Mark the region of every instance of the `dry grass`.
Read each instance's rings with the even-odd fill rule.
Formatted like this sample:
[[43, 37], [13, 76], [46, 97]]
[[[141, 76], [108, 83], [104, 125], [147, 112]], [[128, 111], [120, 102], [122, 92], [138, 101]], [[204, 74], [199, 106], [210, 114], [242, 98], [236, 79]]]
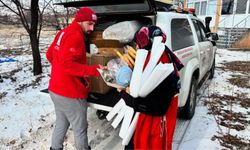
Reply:
[[249, 75], [250, 69], [250, 61], [231, 61], [233, 62], [228, 62], [223, 64], [223, 67], [217, 67], [225, 71], [238, 72], [242, 73], [243, 74]]
[[231, 76], [233, 77], [227, 80], [233, 85], [237, 85], [238, 87], [245, 88], [249, 88], [250, 90], [250, 87], [249, 76], [243, 77], [239, 75], [233, 75], [235, 76]]
[[[20, 26], [21, 27], [14, 26], [8, 25], [10, 26], [5, 26], [0, 24], [0, 45], [4, 45], [0, 48], [0, 55], [3, 56], [16, 56], [26, 54], [30, 54], [32, 53], [30, 45], [30, 39], [28, 34], [24, 27]], [[53, 39], [55, 35], [58, 31], [53, 28], [43, 28], [42, 32], [41, 32], [39, 44], [41, 52], [47, 50], [48, 46]]]
[[250, 39], [250, 32], [249, 32], [245, 35], [247, 36], [245, 36], [241, 39], [233, 44], [232, 47], [235, 48], [246, 49], [250, 49], [250, 41], [249, 43]]
[[223, 132], [220, 128], [220, 132], [218, 132], [218, 135], [214, 135], [212, 139], [212, 140], [216, 140], [217, 139], [223, 147], [231, 149], [248, 149], [250, 146], [250, 142], [245, 139], [240, 137], [236, 135], [231, 134], [231, 130], [243, 131], [247, 129], [247, 128], [250, 124], [250, 120], [247, 120], [247, 116], [249, 115], [249, 112], [245, 113], [233, 111], [233, 110], [229, 108], [233, 106], [239, 105], [243, 108], [248, 109], [250, 106], [250, 99], [246, 97], [246, 94], [237, 95], [233, 96], [227, 95], [222, 95], [214, 94], [209, 97], [213, 100], [203, 102], [208, 106], [209, 111], [208, 114], [211, 114], [215, 116], [216, 121], [220, 127], [222, 126], [228, 130]]
[[0, 28], [0, 32], [1, 36], [6, 38], [10, 37], [23, 35], [26, 34], [27, 36], [27, 33], [23, 27], [19, 27], [13, 26], [9, 25], [11, 26], [5, 26], [1, 25]]
[[235, 72], [242, 73], [237, 75], [232, 75], [232, 77], [228, 79], [229, 83], [232, 83], [230, 84], [235, 85], [242, 88], [250, 88], [250, 80], [249, 82], [250, 74], [249, 76], [250, 68], [250, 62], [248, 61], [234, 61], [232, 62], [224, 63], [222, 67], [217, 67], [225, 71]]
[[[220, 142], [221, 143], [223, 144], [220, 144], [228, 149], [234, 150], [233, 149], [249, 150], [250, 144], [250, 143], [243, 141], [245, 140], [241, 138], [236, 135], [232, 136], [234, 135], [231, 135], [227, 134], [229, 135], [216, 136], [216, 135], [212, 138], [214, 139], [218, 139]], [[234, 146], [237, 145], [237, 147]]]
[[[1, 36], [6, 38], [16, 36], [24, 35], [28, 36], [28, 34], [26, 30], [25, 30], [23, 26], [15, 26], [7, 25], [9, 26], [3, 25], [0, 24], [0, 34]], [[43, 28], [42, 32], [42, 36], [49, 36], [53, 35], [58, 31], [54, 28]]]
[[[225, 147], [221, 149], [236, 149], [249, 150], [250, 146], [250, 141], [237, 135], [234, 135], [232, 130], [244, 132], [248, 128], [250, 124], [250, 120], [247, 119], [250, 114], [249, 110], [250, 106], [250, 98], [248, 98], [248, 93], [241, 92], [239, 93], [233, 93], [228, 95], [224, 94], [223, 95], [215, 94], [210, 95], [208, 99], [203, 102], [208, 108], [209, 111], [208, 114], [213, 114], [219, 128], [218, 134], [213, 136], [212, 140], [218, 140], [223, 147]], [[228, 79], [229, 83], [235, 86], [243, 88], [250, 88], [249, 76], [250, 66], [250, 61], [234, 61], [232, 62], [223, 63], [223, 67], [218, 67], [226, 72], [233, 72], [237, 74], [232, 76], [232, 77]], [[240, 107], [248, 111], [242, 112], [232, 109], [235, 107]], [[223, 126], [224, 130], [221, 130]]]

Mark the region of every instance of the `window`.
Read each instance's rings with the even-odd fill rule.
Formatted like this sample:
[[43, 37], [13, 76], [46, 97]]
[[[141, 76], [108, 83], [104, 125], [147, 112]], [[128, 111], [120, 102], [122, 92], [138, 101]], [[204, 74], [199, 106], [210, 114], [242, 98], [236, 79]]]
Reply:
[[200, 5], [200, 2], [195, 2], [195, 11], [196, 15], [197, 15], [201, 14], [199, 12]]
[[236, 14], [245, 14], [246, 12], [247, 0], [237, 0]]
[[233, 12], [234, 0], [223, 0], [222, 9], [221, 14], [223, 15], [228, 14], [232, 14]]
[[197, 35], [199, 43], [200, 42], [202, 41], [201, 33], [198, 25], [197, 20], [193, 20], [194, 25]]
[[188, 3], [187, 6], [187, 8], [194, 8], [194, 3]]
[[206, 10], [207, 6], [207, 1], [202, 1], [201, 4], [201, 10], [200, 15], [206, 15], [206, 12], [207, 8]]
[[206, 36], [206, 30], [204, 26], [200, 21], [196, 20], [192, 20], [194, 24], [198, 39], [199, 42], [206, 41], [208, 40]]
[[247, 5], [249, 5], [249, 9], [248, 13], [250, 14], [250, 3]]
[[198, 24], [199, 28], [200, 28], [202, 40], [205, 41], [207, 41], [208, 40], [206, 36], [206, 29], [202, 22], [198, 21], [197, 20]]
[[249, 9], [248, 13], [250, 14], [250, 2], [249, 5]]
[[217, 10], [217, 1], [215, 0], [209, 0], [208, 3], [207, 15], [215, 15]]
[[173, 51], [174, 51], [187, 47], [194, 45], [194, 43], [192, 31], [189, 23], [187, 19], [173, 19], [171, 22], [171, 30], [172, 36], [171, 34], [172, 44], [171, 42], [172, 46]]

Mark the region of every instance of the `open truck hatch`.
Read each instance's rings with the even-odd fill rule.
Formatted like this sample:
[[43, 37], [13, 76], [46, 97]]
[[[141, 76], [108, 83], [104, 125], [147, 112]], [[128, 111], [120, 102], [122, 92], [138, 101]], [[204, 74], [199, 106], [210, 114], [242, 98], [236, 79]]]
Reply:
[[78, 8], [82, 7], [87, 6], [93, 9], [98, 16], [109, 15], [126, 15], [130, 14], [137, 15], [152, 15], [156, 13], [155, 9], [155, 5], [153, 0], [107, 0], [86, 0], [82, 1], [71, 1], [54, 3], [54, 5], [62, 5], [65, 7], [73, 7]]

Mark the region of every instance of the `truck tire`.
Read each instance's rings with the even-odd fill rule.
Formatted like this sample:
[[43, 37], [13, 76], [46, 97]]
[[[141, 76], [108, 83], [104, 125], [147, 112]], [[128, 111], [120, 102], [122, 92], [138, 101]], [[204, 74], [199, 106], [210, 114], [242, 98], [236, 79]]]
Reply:
[[193, 116], [195, 112], [196, 103], [197, 93], [197, 79], [194, 77], [192, 77], [192, 79], [189, 92], [186, 104], [185, 105], [181, 110], [180, 114], [179, 114], [181, 118], [186, 119], [192, 119]]
[[209, 72], [210, 73], [209, 78], [210, 79], [212, 79], [214, 77], [215, 67], [215, 58], [214, 58], [212, 66]]

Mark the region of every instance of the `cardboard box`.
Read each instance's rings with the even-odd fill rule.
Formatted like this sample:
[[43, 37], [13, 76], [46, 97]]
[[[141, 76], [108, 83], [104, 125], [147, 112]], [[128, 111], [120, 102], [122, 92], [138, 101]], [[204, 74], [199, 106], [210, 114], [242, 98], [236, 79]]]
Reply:
[[[114, 50], [120, 51], [122, 54], [124, 51], [124, 49], [122, 44], [117, 40], [107, 40], [102, 38], [102, 32], [100, 31], [95, 31], [95, 32], [91, 34], [90, 41], [91, 44], [95, 44], [98, 49], [98, 54], [87, 54], [87, 64], [92, 65], [96, 65], [98, 64], [106, 66], [109, 60], [113, 59], [117, 57], [118, 57]], [[109, 86], [103, 81], [102, 77], [90, 77], [91, 86], [90, 88], [90, 92], [92, 92], [104, 94], [108, 92], [108, 91], [112, 89], [113, 88]]]
[[95, 43], [96, 40], [103, 40], [102, 35], [103, 32], [101, 31], [94, 31], [94, 32], [90, 34], [89, 39], [90, 43]]
[[[95, 65], [100, 64], [106, 66], [109, 60], [116, 58], [117, 58], [117, 56], [114, 52], [114, 49], [119, 50], [117, 51], [123, 52], [124, 50], [123, 48], [105, 47], [101, 48], [98, 48], [99, 54], [87, 54], [87, 64], [91, 65]], [[108, 92], [108, 91], [112, 89], [113, 88], [109, 86], [103, 81], [102, 77], [90, 77], [91, 86], [90, 87], [90, 92], [92, 92], [104, 94]]]
[[[102, 77], [90, 77], [91, 86], [90, 87], [90, 92], [92, 92], [104, 94], [108, 92], [111, 88], [112, 87], [107, 86], [107, 84], [103, 81]], [[87, 64], [92, 65], [100, 64], [102, 65], [106, 65], [109, 60], [115, 57], [113, 56], [105, 56], [98, 54], [94, 55], [87, 55]]]

